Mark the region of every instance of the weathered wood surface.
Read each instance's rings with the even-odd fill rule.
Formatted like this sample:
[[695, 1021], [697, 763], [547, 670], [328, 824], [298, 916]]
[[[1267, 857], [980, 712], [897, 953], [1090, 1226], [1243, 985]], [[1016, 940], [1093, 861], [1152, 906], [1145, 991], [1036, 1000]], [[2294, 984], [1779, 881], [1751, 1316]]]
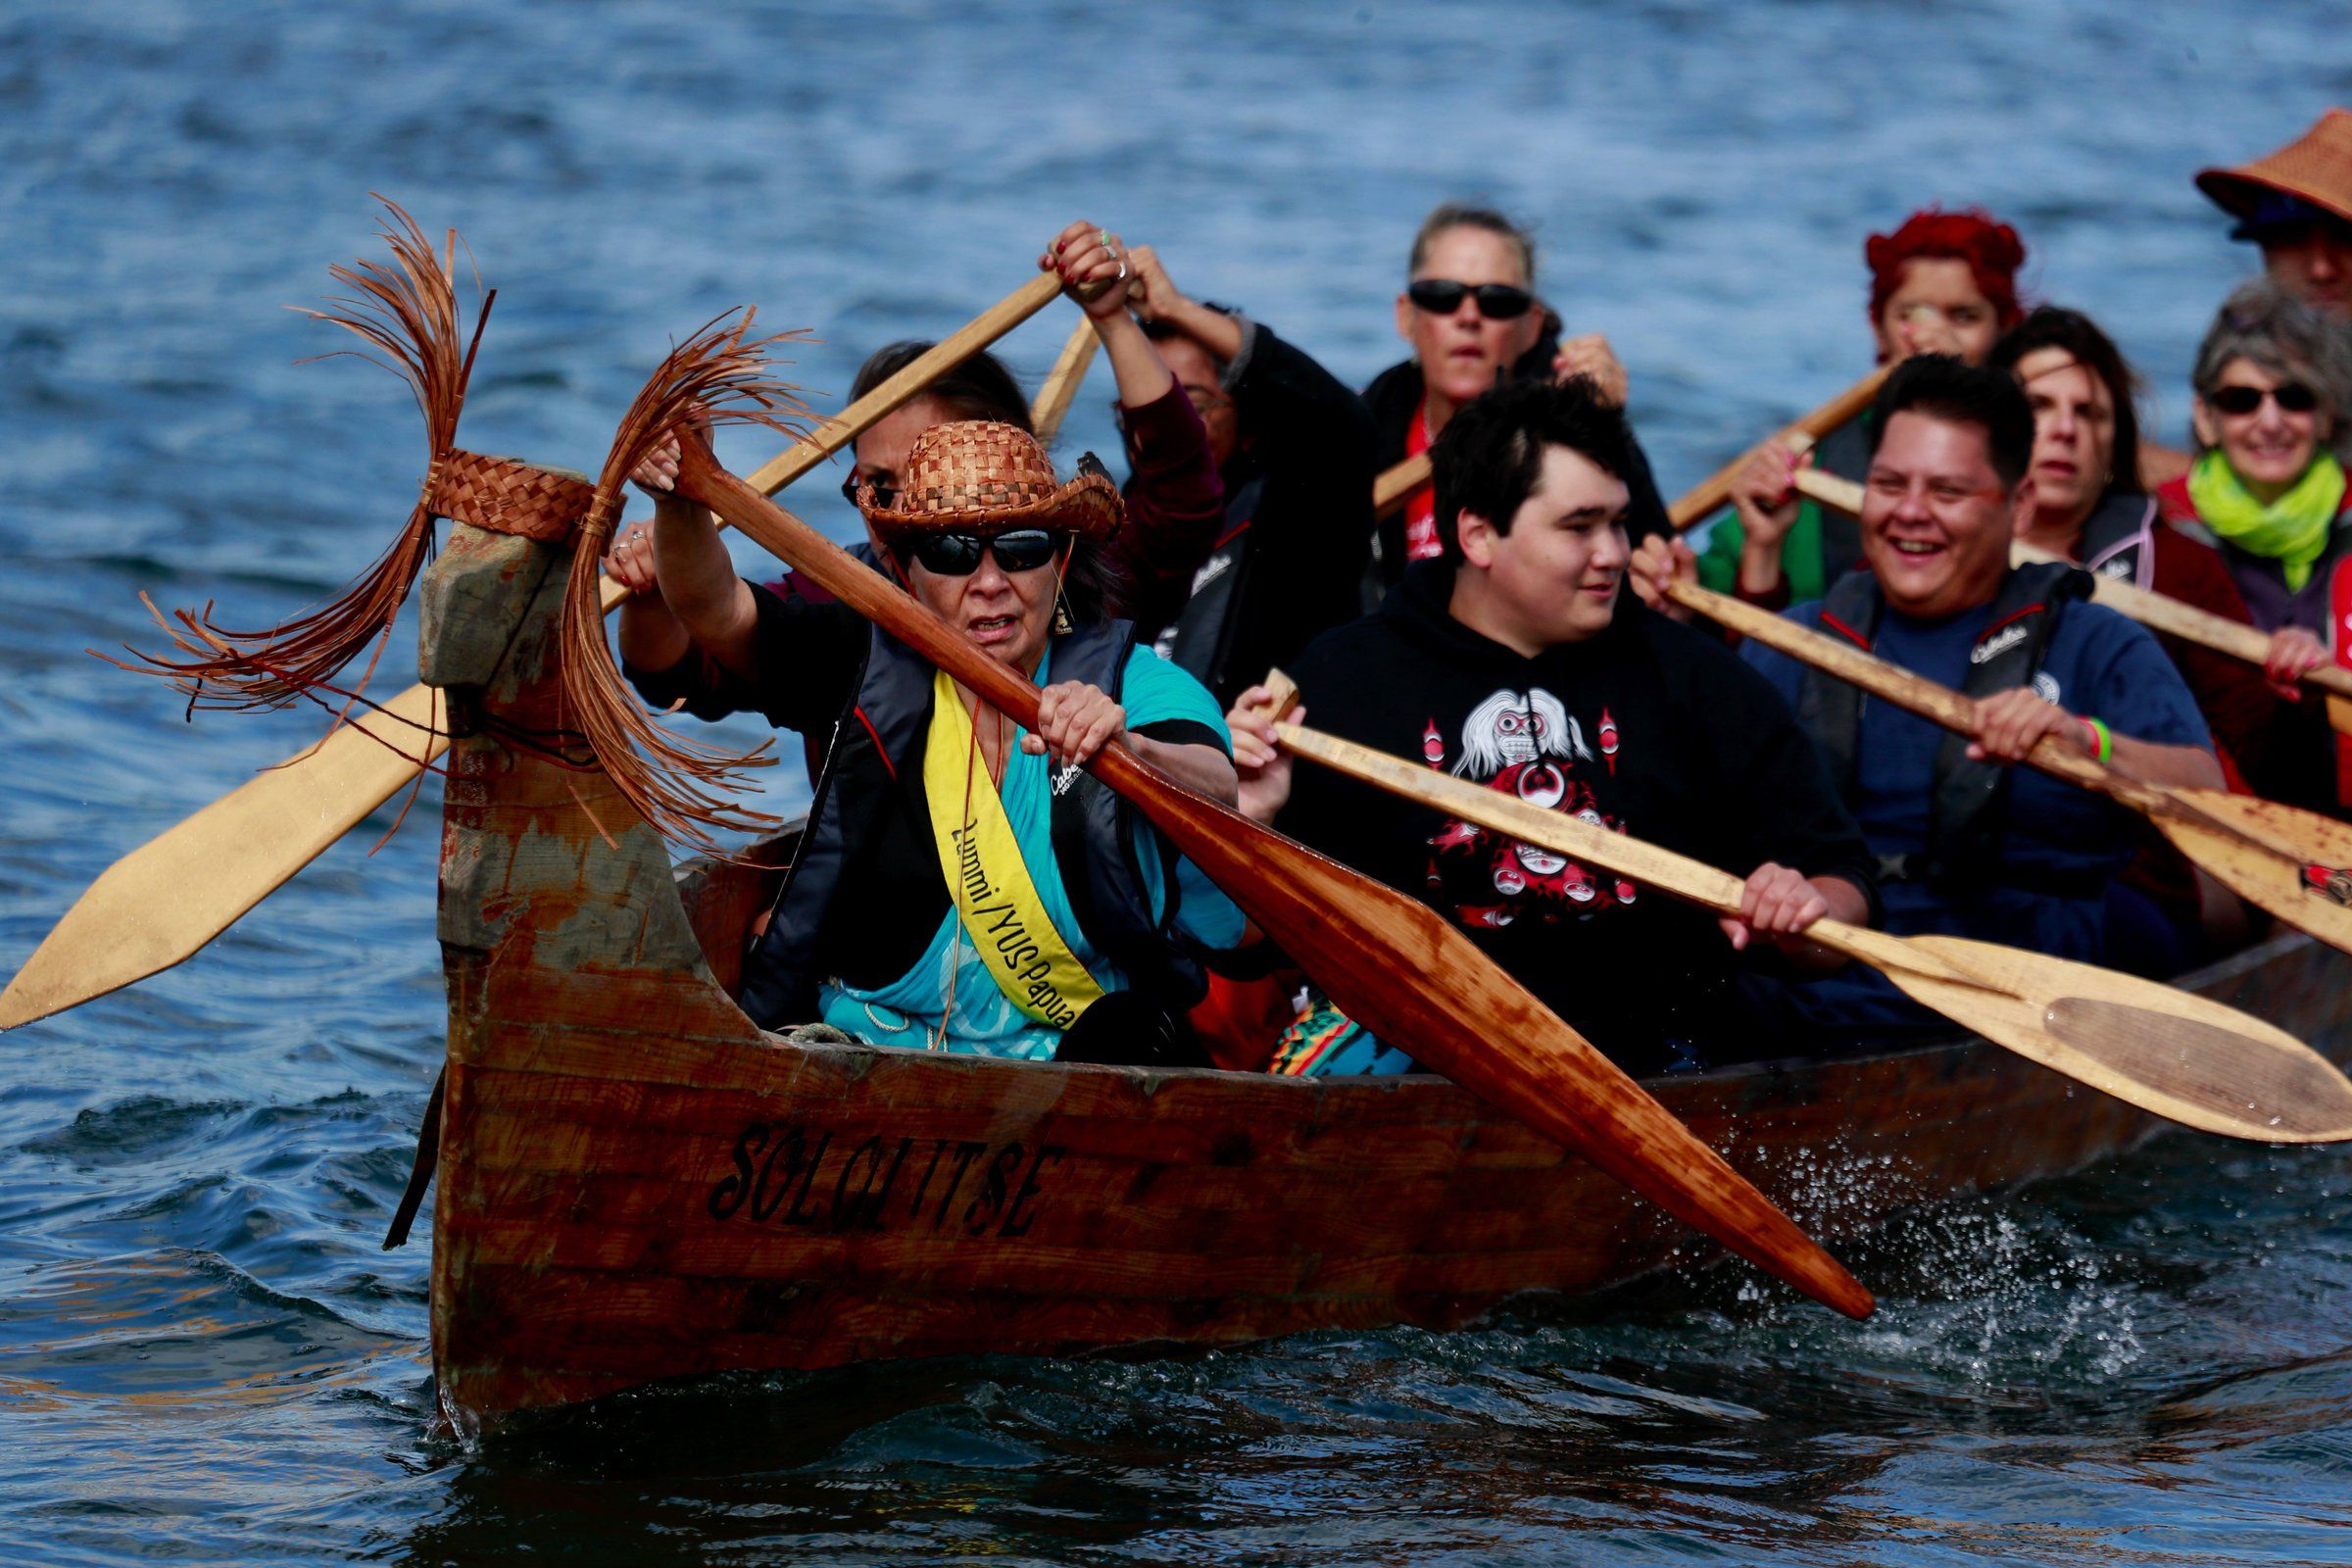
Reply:
[[[683, 902], [662, 850], [601, 781], [471, 733], [454, 745], [444, 831], [441, 925], [451, 995], [450, 1061], [435, 1209], [432, 1315], [439, 1399], [454, 1423], [595, 1396], [651, 1381], [742, 1368], [813, 1368], [863, 1359], [984, 1352], [1061, 1353], [1139, 1343], [1222, 1344], [1327, 1326], [1459, 1325], [1521, 1291], [1578, 1291], [1712, 1255], [1712, 1249], [1605, 1176], [1439, 1079], [1329, 1080], [1028, 1063], [865, 1048], [787, 1046], [758, 1032], [733, 1004], [702, 947], [740, 948], [717, 911], [759, 907], [775, 872], [731, 866], [685, 877]], [[1979, 1042], [1845, 1062], [1741, 1069], [1649, 1085], [1663, 1102], [1807, 1225], [1850, 1235], [1897, 1207], [2077, 1167], [2146, 1137], [2153, 1120]], [[456, 594], [484, 609], [545, 593], [531, 545], [460, 531], [427, 584], [429, 623], [455, 637], [430, 672], [487, 688], [451, 706], [547, 726], [547, 639], [527, 632], [498, 659], [444, 612]], [[2310, 1039], [2330, 1042], [2347, 1004], [2347, 960], [2299, 939], [2274, 943], [2204, 978], [2200, 987]]]

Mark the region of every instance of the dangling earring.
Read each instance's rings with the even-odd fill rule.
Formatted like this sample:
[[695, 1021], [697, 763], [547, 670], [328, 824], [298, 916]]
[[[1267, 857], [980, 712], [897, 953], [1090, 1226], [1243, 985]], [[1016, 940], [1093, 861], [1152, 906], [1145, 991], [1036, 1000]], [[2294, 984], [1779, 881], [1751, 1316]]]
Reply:
[[1067, 635], [1075, 630], [1075, 625], [1065, 597], [1057, 587], [1055, 594], [1055, 602], [1053, 631], [1056, 636]]

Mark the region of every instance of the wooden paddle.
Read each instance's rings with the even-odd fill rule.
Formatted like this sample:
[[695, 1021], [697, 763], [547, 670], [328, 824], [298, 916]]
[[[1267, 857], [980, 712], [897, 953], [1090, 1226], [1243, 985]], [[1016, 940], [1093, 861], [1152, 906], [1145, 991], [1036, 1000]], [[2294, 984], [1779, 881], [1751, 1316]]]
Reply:
[[[1867, 410], [1892, 367], [1879, 368], [1842, 392], [1778, 432], [1775, 438], [1787, 443], [1811, 444]], [[1732, 485], [1748, 459], [1743, 453], [1676, 501], [1670, 510], [1670, 517], [1677, 530], [1689, 528], [1717, 513], [1730, 500]]]
[[[2135, 780], [2053, 737], [2045, 737], [2026, 759], [2033, 766], [2144, 813], [2164, 836], [2230, 889], [2297, 928], [2352, 953], [2352, 826], [2313, 812], [2216, 789], [2168, 787]], [[1677, 581], [1668, 597], [1719, 623], [1963, 735], [1973, 732], [1975, 705], [1967, 697], [1846, 644], [1697, 583]]]
[[[0, 995], [0, 1029], [13, 1028], [88, 1001], [187, 959], [401, 789], [447, 750], [435, 691], [418, 683], [386, 702], [384, 714], [362, 711], [316, 746], [252, 779], [109, 866], [63, 916]], [[767, 493], [787, 486], [920, 393], [932, 380], [988, 346], [1051, 303], [1060, 291], [1054, 275], [1040, 273], [754, 473], [748, 482]], [[1067, 404], [1085, 365], [1074, 332], [1045, 388]], [[628, 591], [608, 575], [599, 589], [608, 614]], [[1094, 342], [1091, 322], [1077, 329]]]
[[[1885, 972], [1904, 992], [1963, 1026], [2024, 1056], [2150, 1112], [2205, 1131], [2266, 1143], [2318, 1143], [2352, 1139], [2352, 1082], [2312, 1049], [2264, 1020], [2171, 987], [2088, 965], [1987, 943], [1939, 936], [1900, 937], [1826, 918], [1806, 930], [1807, 939]], [[1277, 722], [1276, 735], [1285, 749], [1450, 816], [1611, 870], [1722, 914], [1740, 914], [1743, 882], [1701, 862], [1480, 784], [1289, 722]], [[1266, 679], [1277, 718], [1296, 705], [1296, 688], [1276, 671]]]
[[[1779, 439], [1817, 439], [1846, 422], [1867, 407], [1889, 369], [1883, 367], [1779, 432]], [[1710, 516], [1729, 500], [1731, 485], [1747, 460], [1744, 453], [1672, 504], [1668, 514], [1675, 529], [1687, 529]], [[1402, 503], [1405, 497], [1429, 481], [1432, 469], [1427, 452], [1410, 456], [1377, 476], [1373, 498], [1376, 514], [1385, 516]]]
[[1386, 516], [1401, 506], [1405, 498], [1432, 478], [1432, 466], [1428, 453], [1424, 451], [1407, 457], [1376, 477], [1373, 492], [1375, 516]]
[[1051, 444], [1065, 419], [1101, 341], [1091, 318], [1081, 316], [1030, 407], [1032, 428], [1041, 443]]
[[[1843, 1268], [1601, 1054], [1531, 997], [1437, 912], [1180, 787], [1114, 744], [1088, 763], [1095, 776], [1134, 805], [1241, 906], [1272, 940], [1323, 984], [1338, 1004], [1374, 1032], [1556, 1141], [1800, 1291], [1853, 1317], [1870, 1313], [1872, 1298]], [[720, 466], [695, 432], [681, 432], [680, 493], [710, 510], [1025, 727], [1036, 723], [1039, 692], [1027, 679], [990, 658], [892, 582], [866, 568]]]
[[[2271, 638], [2254, 628], [2173, 598], [2094, 573], [2094, 601], [2157, 631], [2259, 666], [2266, 662]], [[2352, 734], [2352, 670], [2331, 664], [2316, 667], [2302, 675], [2301, 682], [2326, 696], [2328, 720], [2336, 730]], [[1797, 470], [1793, 487], [1822, 505], [1859, 516], [1864, 488], [1854, 481], [1810, 469]], [[2019, 541], [2011, 549], [2012, 564], [2060, 561], [2061, 557]]]

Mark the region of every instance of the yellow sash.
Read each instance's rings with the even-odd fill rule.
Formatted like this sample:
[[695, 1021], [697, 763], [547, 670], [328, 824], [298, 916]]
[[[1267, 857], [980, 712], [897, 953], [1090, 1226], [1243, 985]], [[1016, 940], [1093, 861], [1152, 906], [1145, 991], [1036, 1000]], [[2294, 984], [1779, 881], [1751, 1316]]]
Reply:
[[1066, 1031], [1086, 1008], [1105, 994], [1054, 925], [1027, 869], [997, 786], [981, 764], [965, 708], [951, 677], [935, 671], [934, 708], [924, 758], [924, 785], [940, 862], [962, 926], [997, 986], [1017, 1009], [1041, 1024]]

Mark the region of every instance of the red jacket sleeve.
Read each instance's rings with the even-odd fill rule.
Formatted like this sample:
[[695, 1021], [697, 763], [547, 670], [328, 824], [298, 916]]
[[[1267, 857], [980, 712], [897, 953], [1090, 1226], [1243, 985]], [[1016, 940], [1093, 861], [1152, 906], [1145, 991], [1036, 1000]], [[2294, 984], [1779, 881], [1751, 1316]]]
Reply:
[[[2280, 704], [2256, 665], [2162, 633], [2158, 638], [2187, 682], [2213, 733], [2214, 741], [2243, 775], [2262, 774]], [[2161, 522], [2154, 529], [2154, 590], [2238, 623], [2250, 623], [2249, 612], [2218, 552]]]

